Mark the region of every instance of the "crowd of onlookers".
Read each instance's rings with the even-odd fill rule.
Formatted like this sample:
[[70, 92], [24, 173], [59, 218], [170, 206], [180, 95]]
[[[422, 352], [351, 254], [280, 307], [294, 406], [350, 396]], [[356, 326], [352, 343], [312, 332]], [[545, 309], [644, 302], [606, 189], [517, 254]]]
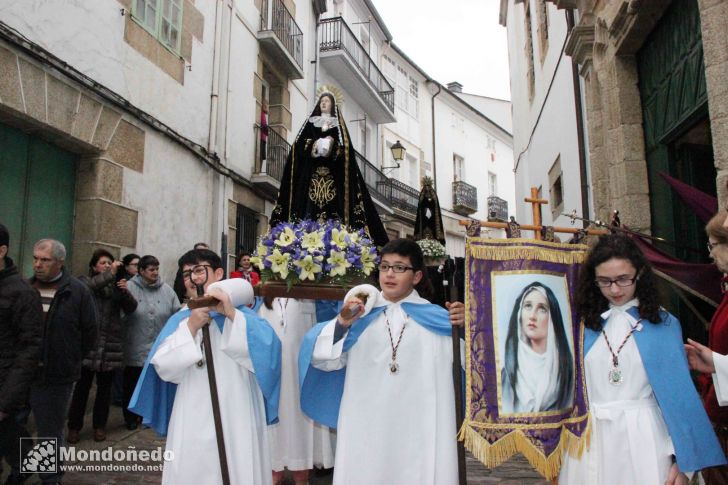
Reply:
[[[93, 440], [106, 440], [106, 427], [112, 402], [122, 407], [127, 428], [134, 431], [141, 423], [141, 418], [126, 409], [148, 354], [159, 332], [169, 317], [179, 310], [187, 296], [183, 283], [177, 291], [161, 280], [159, 259], [152, 255], [127, 254], [118, 261], [107, 249], [96, 249], [89, 260], [87, 274], [76, 277], [70, 274], [66, 265], [66, 248], [62, 242], [52, 239], [42, 239], [33, 244], [33, 275], [26, 280], [8, 254], [11, 241], [7, 228], [0, 223], [0, 464], [3, 456], [11, 468], [6, 484], [22, 483], [27, 477], [20, 473], [20, 462], [29, 450], [31, 440], [23, 440], [24, 448], [20, 448], [20, 437], [29, 436], [28, 420], [32, 416], [37, 436], [57, 439], [58, 444], [78, 442], [84, 423], [88, 399], [95, 380], [96, 388], [92, 416]], [[258, 275], [251, 272], [248, 253], [237, 258], [246, 263], [230, 275], [257, 281]], [[61, 474], [42, 474], [42, 483], [59, 483]], [[205, 243], [197, 243], [194, 248], [208, 248]]]

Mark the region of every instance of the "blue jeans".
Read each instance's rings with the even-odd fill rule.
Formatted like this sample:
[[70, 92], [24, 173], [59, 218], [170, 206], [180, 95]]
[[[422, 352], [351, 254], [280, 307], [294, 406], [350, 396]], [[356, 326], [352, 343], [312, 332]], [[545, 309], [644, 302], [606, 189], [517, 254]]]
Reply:
[[[64, 384], [34, 384], [31, 388], [29, 401], [36, 423], [38, 438], [56, 438], [58, 447], [66, 446], [64, 432], [71, 395], [74, 387], [74, 382]], [[63, 474], [58, 467], [58, 472], [54, 474], [43, 473], [38, 475], [43, 483], [60, 483]], [[61, 466], [60, 453], [56, 453], [56, 462], [59, 468]]]

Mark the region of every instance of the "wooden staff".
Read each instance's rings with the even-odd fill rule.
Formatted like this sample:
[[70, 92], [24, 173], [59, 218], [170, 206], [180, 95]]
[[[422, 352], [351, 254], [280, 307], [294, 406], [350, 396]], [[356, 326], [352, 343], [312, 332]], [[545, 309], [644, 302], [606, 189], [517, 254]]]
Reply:
[[[463, 389], [460, 338], [459, 327], [452, 325], [452, 331], [453, 365], [453, 378], [455, 398], [456, 414], [456, 433], [459, 432], [464, 420], [463, 410], [462, 387]], [[453, 259], [447, 259], [445, 266], [445, 272], [443, 280], [443, 287], [449, 287], [449, 301], [452, 303], [458, 300], [457, 288], [455, 283], [456, 265]], [[457, 440], [458, 471], [459, 485], [466, 485], [466, 475], [465, 450], [463, 441]]]
[[[202, 327], [205, 358], [207, 365], [207, 370], [215, 428], [220, 465], [223, 485], [230, 485], [229, 472], [225, 449], [223, 428], [221, 418], [220, 406], [215, 374], [209, 327], [209, 322]], [[196, 285], [198, 298], [203, 296], [204, 292], [204, 285]]]

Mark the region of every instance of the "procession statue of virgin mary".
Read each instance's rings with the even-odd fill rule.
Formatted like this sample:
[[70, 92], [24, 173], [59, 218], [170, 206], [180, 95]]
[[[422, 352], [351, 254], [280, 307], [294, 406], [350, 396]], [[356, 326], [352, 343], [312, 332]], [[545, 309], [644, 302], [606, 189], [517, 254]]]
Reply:
[[383, 246], [388, 241], [388, 237], [360, 172], [343, 117], [338, 108], [334, 96], [329, 92], [324, 92], [319, 98], [313, 111], [300, 130], [292, 146], [286, 162], [276, 205], [272, 213], [270, 222], [271, 228], [280, 222], [310, 219], [321, 221], [336, 220], [354, 229], [364, 229], [377, 246]]

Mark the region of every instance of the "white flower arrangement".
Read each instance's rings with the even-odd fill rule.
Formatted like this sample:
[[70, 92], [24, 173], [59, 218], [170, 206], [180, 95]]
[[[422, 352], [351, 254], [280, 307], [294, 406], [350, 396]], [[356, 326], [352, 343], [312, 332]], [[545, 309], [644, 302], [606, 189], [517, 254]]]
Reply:
[[251, 262], [260, 269], [262, 282], [271, 281], [284, 281], [289, 287], [302, 282], [314, 282], [347, 283], [370, 276], [379, 260], [376, 248], [363, 230], [353, 230], [334, 220], [330, 220], [323, 223], [307, 220], [294, 223], [283, 222], [272, 228], [269, 233], [260, 238], [255, 254], [251, 258]]
[[446, 256], [446, 248], [437, 240], [429, 238], [418, 240], [417, 243], [420, 247], [423, 253], [423, 256], [427, 258], [441, 258]]

